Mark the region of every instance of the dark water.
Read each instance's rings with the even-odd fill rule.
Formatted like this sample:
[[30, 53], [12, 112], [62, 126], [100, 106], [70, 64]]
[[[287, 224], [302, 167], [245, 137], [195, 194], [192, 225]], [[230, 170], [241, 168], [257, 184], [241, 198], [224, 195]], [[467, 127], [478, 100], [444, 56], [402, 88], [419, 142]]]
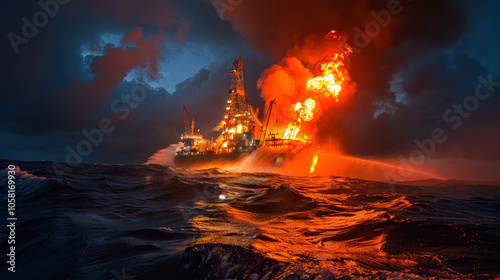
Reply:
[[[153, 165], [106, 165], [82, 164], [60, 178], [55, 175], [49, 162], [17, 162], [0, 160], [0, 176], [2, 212], [2, 223], [6, 223], [7, 164], [17, 164], [16, 188], [16, 274], [8, 272], [6, 262], [2, 261], [0, 279], [318, 279], [394, 279], [461, 278], [489, 279], [498, 277], [500, 270], [500, 187], [481, 185], [472, 186], [434, 182], [434, 186], [393, 186], [383, 183], [338, 177], [291, 177], [267, 173], [235, 173], [218, 169], [186, 170]], [[8, 247], [6, 242], [8, 231], [2, 225], [1, 238], [1, 253], [5, 261]]]

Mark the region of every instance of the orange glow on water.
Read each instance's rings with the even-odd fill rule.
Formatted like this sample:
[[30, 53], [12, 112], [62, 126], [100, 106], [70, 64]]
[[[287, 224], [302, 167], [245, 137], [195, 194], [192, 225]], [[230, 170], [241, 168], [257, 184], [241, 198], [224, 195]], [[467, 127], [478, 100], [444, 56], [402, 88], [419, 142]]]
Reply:
[[[317, 184], [306, 186], [300, 184], [300, 178], [297, 178], [299, 186], [290, 190], [280, 189], [275, 191], [295, 192], [306, 198], [289, 203], [286, 198], [277, 198], [274, 202], [266, 205], [268, 211], [263, 211], [246, 204], [241, 200], [238, 207], [226, 207], [225, 209], [235, 222], [255, 226], [254, 232], [258, 232], [252, 243], [253, 248], [271, 258], [281, 261], [302, 263], [304, 267], [325, 268], [334, 271], [346, 273], [353, 273], [368, 263], [387, 263], [404, 267], [413, 267], [416, 263], [403, 258], [396, 258], [385, 253], [382, 248], [386, 237], [383, 232], [374, 232], [366, 238], [361, 240], [355, 236], [345, 236], [351, 229], [378, 222], [389, 221], [395, 217], [389, 213], [409, 208], [411, 204], [406, 197], [402, 196], [394, 199], [371, 204], [367, 203], [353, 204], [350, 196], [341, 192], [346, 182], [340, 178], [319, 178]], [[313, 203], [329, 205], [331, 208], [316, 212], [296, 211], [293, 215], [289, 213]], [[330, 215], [335, 211], [344, 213], [342, 215]], [[344, 259], [351, 261], [338, 263], [337, 259]], [[313, 263], [308, 263], [314, 259]]]
[[315, 170], [318, 163], [319, 151], [319, 149], [314, 156], [312, 161], [310, 169], [310, 173], [313, 173]]

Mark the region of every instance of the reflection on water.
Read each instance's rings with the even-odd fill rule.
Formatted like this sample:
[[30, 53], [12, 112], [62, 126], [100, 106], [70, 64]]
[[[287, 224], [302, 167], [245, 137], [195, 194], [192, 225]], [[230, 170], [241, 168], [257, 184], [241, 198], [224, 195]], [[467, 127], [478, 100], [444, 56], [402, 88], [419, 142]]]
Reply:
[[252, 184], [250, 188], [224, 188], [232, 202], [219, 204], [220, 210], [224, 215], [218, 215], [214, 217], [198, 216], [190, 220], [192, 226], [199, 230], [201, 237], [197, 239], [197, 243], [223, 243], [252, 248], [270, 258], [284, 262], [291, 262], [302, 269], [326, 269], [344, 274], [363, 273], [364, 267], [384, 269], [395, 267], [399, 269], [413, 266], [417, 263], [404, 256], [390, 256], [382, 249], [386, 239], [386, 228], [399, 212], [412, 206], [404, 195], [392, 193], [388, 187], [373, 186], [372, 193], [359, 193], [348, 185], [357, 182], [344, 178], [296, 178], [290, 186], [280, 185], [281, 179], [272, 178], [275, 188], [261, 188], [258, 183], [270, 181], [261, 178], [245, 177], [236, 180], [230, 179], [230, 183]]

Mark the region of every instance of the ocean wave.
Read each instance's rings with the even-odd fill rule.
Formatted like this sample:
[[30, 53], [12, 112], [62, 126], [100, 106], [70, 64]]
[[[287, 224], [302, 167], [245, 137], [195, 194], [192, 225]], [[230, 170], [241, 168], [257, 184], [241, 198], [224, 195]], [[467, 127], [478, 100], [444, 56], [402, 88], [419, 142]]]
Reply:
[[[51, 167], [52, 162], [16, 162], [18, 175], [16, 179], [17, 229], [19, 233], [17, 240], [19, 279], [32, 279], [34, 274], [39, 279], [112, 279], [123, 273], [142, 279], [351, 279], [493, 278], [499, 276], [500, 250], [500, 189], [495, 186], [448, 183], [390, 185], [386, 183], [341, 177], [296, 177], [266, 173], [242, 173], [213, 168], [196, 170], [180, 169], [156, 165], [108, 165], [82, 164], [58, 178]], [[0, 172], [1, 198], [4, 202], [7, 194], [6, 170]], [[7, 229], [0, 231], [2, 251], [7, 251]], [[0, 279], [6, 279], [5, 270], [0, 273]]]

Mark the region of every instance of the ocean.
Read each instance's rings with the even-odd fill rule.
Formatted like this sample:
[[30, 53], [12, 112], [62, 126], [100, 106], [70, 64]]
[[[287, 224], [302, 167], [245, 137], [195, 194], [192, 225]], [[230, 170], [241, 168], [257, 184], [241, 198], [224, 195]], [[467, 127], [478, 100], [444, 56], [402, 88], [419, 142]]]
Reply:
[[336, 176], [288, 176], [263, 172], [245, 173], [214, 168], [193, 170], [157, 165], [127, 165], [81, 164], [59, 177], [52, 171], [51, 162], [29, 162], [0, 160], [0, 197], [2, 221], [7, 225], [8, 165], [15, 164], [15, 273], [8, 270], [9, 238], [11, 232], [5, 225], [0, 232], [2, 260], [0, 279], [231, 279], [269, 280], [274, 279], [457, 279], [492, 279], [500, 276], [500, 186], [470, 184], [465, 182], [432, 180], [409, 182], [400, 185]]

